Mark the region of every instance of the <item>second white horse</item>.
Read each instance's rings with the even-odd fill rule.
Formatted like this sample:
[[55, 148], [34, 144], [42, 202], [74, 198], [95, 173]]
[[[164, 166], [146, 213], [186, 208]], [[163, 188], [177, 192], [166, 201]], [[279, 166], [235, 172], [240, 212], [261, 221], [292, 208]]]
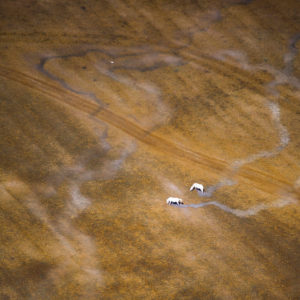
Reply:
[[169, 197], [166, 201], [167, 204], [172, 205], [172, 204], [179, 205], [184, 204], [183, 200], [179, 198], [173, 197]]
[[203, 193], [204, 193], [204, 189], [203, 185], [198, 183], [195, 183], [191, 186], [190, 191], [193, 191], [195, 189], [202, 192]]

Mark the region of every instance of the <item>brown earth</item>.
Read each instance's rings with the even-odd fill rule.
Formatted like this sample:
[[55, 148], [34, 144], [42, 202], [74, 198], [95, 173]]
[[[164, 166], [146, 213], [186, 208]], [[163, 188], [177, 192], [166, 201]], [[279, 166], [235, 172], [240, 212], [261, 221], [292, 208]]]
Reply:
[[[1, 246], [0, 299], [299, 299], [300, 196], [300, 117], [300, 54], [300, 8], [297, 0], [280, 1], [236, 0], [220, 1], [144, 1], [118, 0], [104, 1], [13, 0], [0, 2], [0, 169], [1, 187], [0, 206]], [[204, 197], [188, 190], [193, 182], [201, 183], [208, 189]], [[185, 205], [180, 207], [166, 205], [166, 199], [171, 196], [183, 198]]]

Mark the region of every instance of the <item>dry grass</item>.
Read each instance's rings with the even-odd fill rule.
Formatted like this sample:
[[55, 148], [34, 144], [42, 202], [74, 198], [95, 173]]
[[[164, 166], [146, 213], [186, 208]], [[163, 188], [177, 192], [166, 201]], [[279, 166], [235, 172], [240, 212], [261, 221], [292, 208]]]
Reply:
[[[1, 188], [0, 203], [1, 299], [296, 299], [300, 298], [299, 283], [299, 185], [299, 61], [297, 35], [299, 29], [297, 1], [142, 1], [38, 1], [11, 1], [0, 3], [0, 168]], [[236, 184], [220, 186], [209, 199], [189, 192], [190, 183], [200, 181], [206, 186], [212, 186], [225, 179], [235, 180]], [[165, 199], [170, 196], [182, 197], [187, 205], [213, 200], [234, 210], [227, 212], [213, 205], [200, 208], [166, 206]], [[234, 215], [235, 210], [254, 211], [247, 218]]]

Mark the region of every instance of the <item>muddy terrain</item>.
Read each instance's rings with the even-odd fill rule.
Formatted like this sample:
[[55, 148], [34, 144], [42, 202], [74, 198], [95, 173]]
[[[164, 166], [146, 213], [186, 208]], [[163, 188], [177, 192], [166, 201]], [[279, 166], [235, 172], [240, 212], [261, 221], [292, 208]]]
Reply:
[[[0, 279], [0, 299], [300, 299], [300, 151], [300, 6], [297, 0], [134, 1], [130, 0], [70, 1], [48, 0], [0, 1], [0, 237], [1, 264]], [[166, 205], [167, 197], [178, 197], [184, 201], [184, 205]], [[203, 184], [205, 192], [189, 191], [194, 182]]]

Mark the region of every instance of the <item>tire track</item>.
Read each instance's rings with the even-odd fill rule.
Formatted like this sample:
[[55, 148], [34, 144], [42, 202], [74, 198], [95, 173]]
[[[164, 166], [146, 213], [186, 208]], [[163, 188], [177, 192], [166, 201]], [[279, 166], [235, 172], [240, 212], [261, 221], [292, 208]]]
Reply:
[[82, 96], [40, 80], [23, 73], [5, 68], [0, 65], [0, 76], [20, 83], [32, 89], [37, 90], [57, 100], [80, 110], [88, 114], [91, 114], [96, 117], [125, 132], [129, 135], [134, 137], [144, 143], [153, 146], [158, 149], [165, 152], [170, 152], [176, 155], [176, 156], [185, 158], [197, 163], [200, 163], [208, 167], [222, 171], [227, 167], [227, 163], [224, 161], [212, 158], [206, 155], [194, 152], [188, 149], [163, 139], [153, 134], [121, 116], [116, 114], [108, 109], [93, 102]]
[[[229, 171], [230, 165], [225, 161], [208, 156], [202, 153], [196, 152], [175, 143], [166, 140], [140, 127], [132, 122], [102, 106], [95, 103], [83, 96], [44, 81], [24, 73], [1, 66], [0, 67], [0, 77], [19, 83], [43, 94], [59, 102], [70, 106], [95, 117], [119, 129], [143, 143], [150, 146], [157, 151], [167, 154], [171, 154], [179, 160], [188, 161], [198, 164], [208, 169], [223, 173]], [[248, 167], [243, 167], [239, 172], [238, 176], [255, 184], [260, 189], [266, 192], [273, 194], [279, 189], [289, 184], [289, 182], [275, 177], [258, 170]]]

